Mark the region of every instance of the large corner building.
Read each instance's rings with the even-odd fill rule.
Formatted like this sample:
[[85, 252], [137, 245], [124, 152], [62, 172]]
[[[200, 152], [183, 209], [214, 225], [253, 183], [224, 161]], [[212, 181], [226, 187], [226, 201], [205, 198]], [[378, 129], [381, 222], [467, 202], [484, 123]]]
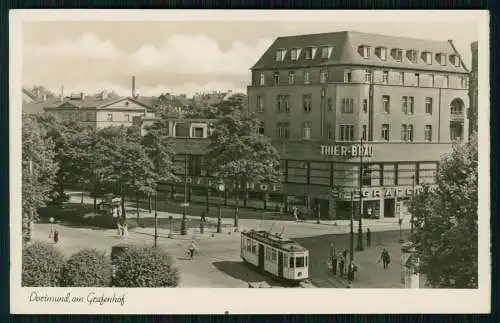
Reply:
[[347, 218], [361, 193], [363, 217], [397, 217], [405, 213], [403, 201], [409, 199], [422, 183], [434, 181], [442, 154], [450, 151], [452, 140], [467, 140], [469, 128], [467, 116], [468, 90], [468, 71], [452, 41], [433, 41], [345, 31], [341, 32], [283, 37], [278, 37], [251, 69], [252, 79], [248, 91], [249, 108], [257, 114], [262, 123], [261, 132], [271, 138], [282, 159], [282, 184], [277, 194], [281, 195], [285, 204], [296, 203], [309, 207], [318, 206], [322, 217]]
[[[450, 152], [453, 140], [467, 140], [469, 127], [467, 118], [468, 88], [468, 71], [451, 41], [434, 41], [352, 32], [338, 32], [277, 38], [251, 69], [252, 77], [248, 90], [248, 109], [256, 113], [261, 122], [260, 132], [269, 137], [281, 156], [281, 185], [256, 184], [251, 186], [249, 195], [241, 197], [244, 206], [272, 211], [282, 208], [289, 210], [293, 205], [304, 211], [315, 210], [321, 218], [341, 219], [362, 213], [364, 217], [404, 217], [407, 213], [404, 201], [408, 201], [424, 182], [433, 184], [442, 154]], [[207, 161], [204, 156], [209, 141], [199, 121], [189, 124], [173, 120], [171, 126], [176, 155], [174, 160], [188, 184], [186, 200], [210, 204], [234, 205], [235, 199], [234, 192], [220, 191], [217, 181], [206, 170]], [[184, 185], [170, 184], [163, 188], [175, 200], [185, 191]]]

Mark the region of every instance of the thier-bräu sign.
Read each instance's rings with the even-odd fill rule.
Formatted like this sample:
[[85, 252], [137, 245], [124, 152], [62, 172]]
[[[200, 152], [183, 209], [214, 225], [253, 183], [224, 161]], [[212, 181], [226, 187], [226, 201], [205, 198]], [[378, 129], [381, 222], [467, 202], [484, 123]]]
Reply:
[[325, 156], [352, 157], [372, 157], [373, 153], [373, 145], [321, 145], [320, 147], [321, 151], [321, 155]]

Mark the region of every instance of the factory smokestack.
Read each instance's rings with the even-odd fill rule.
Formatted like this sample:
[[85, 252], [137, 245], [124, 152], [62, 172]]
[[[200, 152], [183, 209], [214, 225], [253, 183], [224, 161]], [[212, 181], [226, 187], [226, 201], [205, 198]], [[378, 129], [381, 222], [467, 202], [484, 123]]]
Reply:
[[132, 76], [132, 97], [135, 97], [135, 76]]

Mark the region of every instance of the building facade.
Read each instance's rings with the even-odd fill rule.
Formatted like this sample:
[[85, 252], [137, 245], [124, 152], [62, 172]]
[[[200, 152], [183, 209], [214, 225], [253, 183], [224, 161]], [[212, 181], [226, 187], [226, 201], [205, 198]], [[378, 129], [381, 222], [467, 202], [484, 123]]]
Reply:
[[[442, 154], [450, 151], [453, 140], [467, 140], [469, 127], [467, 113], [469, 74], [451, 40], [441, 42], [350, 32], [280, 37], [274, 42], [251, 69], [252, 75], [251, 83], [248, 87], [248, 109], [256, 114], [261, 122], [260, 132], [268, 137], [280, 155], [281, 181], [279, 185], [264, 183], [250, 183], [249, 194], [235, 198], [236, 193], [208, 173], [206, 156], [209, 138], [193, 135], [192, 127], [188, 125], [185, 132], [176, 131], [175, 120], [169, 120], [169, 131], [175, 153], [174, 162], [180, 183], [166, 183], [160, 189], [171, 198], [188, 194], [187, 201], [211, 204], [236, 205], [272, 211], [280, 210], [289, 211], [293, 205], [305, 212], [321, 218], [344, 219], [361, 214], [365, 217], [404, 217], [407, 213], [407, 201], [421, 190], [424, 183], [433, 184]], [[204, 120], [193, 120], [196, 125]]]
[[309, 208], [317, 205], [321, 213], [331, 218], [346, 218], [353, 209], [358, 210], [361, 195], [363, 216], [376, 217], [395, 217], [404, 213], [402, 201], [406, 200], [426, 182], [432, 184], [442, 154], [450, 151], [452, 141], [467, 139], [469, 129], [467, 116], [468, 88], [468, 72], [451, 40], [442, 42], [351, 32], [334, 33], [281, 37], [275, 41], [252, 68], [252, 80], [248, 90], [249, 109], [257, 114], [262, 123], [261, 132], [271, 138], [281, 157], [283, 176], [280, 191], [286, 204], [299, 202]]
[[146, 117], [151, 116], [148, 112], [149, 106], [132, 97], [108, 98], [104, 91], [100, 97], [86, 97], [84, 93], [75, 95], [62, 99], [57, 102], [46, 103], [43, 110], [48, 113], [52, 113], [62, 120], [70, 120], [99, 129], [111, 126], [132, 126], [134, 117]]
[[469, 113], [469, 133], [471, 134], [478, 131], [478, 126], [478, 42], [473, 42], [471, 45], [472, 58], [470, 75], [469, 82], [469, 98], [470, 102]]

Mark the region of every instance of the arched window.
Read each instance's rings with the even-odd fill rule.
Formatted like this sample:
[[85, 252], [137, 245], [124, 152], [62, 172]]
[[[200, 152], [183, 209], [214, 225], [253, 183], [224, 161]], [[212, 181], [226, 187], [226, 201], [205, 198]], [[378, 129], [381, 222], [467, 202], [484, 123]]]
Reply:
[[455, 98], [450, 105], [450, 140], [462, 140], [464, 137], [464, 104], [463, 100], [459, 98]]
[[463, 115], [464, 109], [464, 102], [459, 98], [457, 98], [453, 100], [450, 105], [450, 114], [453, 115]]

